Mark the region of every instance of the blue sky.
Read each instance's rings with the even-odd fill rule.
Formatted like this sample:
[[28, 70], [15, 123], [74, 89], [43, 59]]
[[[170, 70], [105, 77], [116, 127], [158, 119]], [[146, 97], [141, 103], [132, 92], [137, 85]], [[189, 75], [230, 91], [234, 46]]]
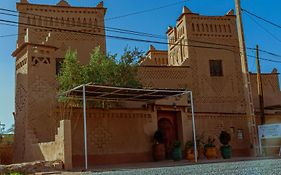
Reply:
[[[178, 2], [179, 4], [153, 11], [136, 15], [129, 16], [112, 20], [106, 20], [106, 26], [119, 28], [155, 34], [164, 35], [169, 25], [175, 25], [176, 20], [180, 13], [184, 4], [194, 12], [204, 15], [224, 15], [230, 9], [234, 9], [234, 0], [189, 0], [185, 2], [182, 0], [127, 0], [104, 0], [104, 6], [108, 8], [107, 13], [105, 18], [110, 18], [130, 13], [159, 7]], [[0, 37], [0, 77], [1, 87], [0, 94], [0, 122], [5, 123], [7, 128], [14, 122], [12, 114], [14, 110], [15, 75], [14, 58], [10, 56], [16, 45], [16, 36], [10, 37]], [[249, 17], [244, 14], [243, 18], [245, 33], [246, 45], [249, 47], [255, 47], [256, 44], [259, 44], [261, 49], [267, 50], [281, 55], [281, 30], [266, 23], [259, 21], [257, 22], [273, 34], [275, 38], [267, 33], [252, 21]], [[248, 10], [275, 23], [281, 25], [281, 13], [280, 11], [281, 1], [275, 0], [241, 0], [243, 8]], [[107, 38], [107, 51], [111, 53], [122, 53], [125, 46], [138, 47], [146, 52], [150, 43], [144, 43], [125, 41]], [[276, 63], [261, 61], [261, 68], [262, 72], [271, 72], [274, 67], [281, 71], [281, 63]], [[68, 2], [74, 6], [94, 6], [100, 1], [96, 0], [69, 0]], [[17, 34], [17, 28], [0, 24], [0, 35]], [[5, 8], [15, 10], [17, 0], [0, 0], [0, 8]], [[59, 0], [29, 0], [30, 3], [56, 4]], [[253, 58], [248, 58], [249, 66], [250, 71], [255, 72], [255, 63]], [[281, 61], [281, 58], [275, 57], [261, 53], [261, 57], [269, 59], [273, 59]], [[18, 20], [15, 18], [9, 17], [0, 14], [0, 19]], [[166, 49], [166, 45], [154, 45], [160, 49]], [[118, 36], [122, 34], [108, 32], [107, 34], [116, 35]], [[253, 51], [248, 51], [248, 54], [255, 55]], [[136, 36], [131, 36], [137, 38]]]

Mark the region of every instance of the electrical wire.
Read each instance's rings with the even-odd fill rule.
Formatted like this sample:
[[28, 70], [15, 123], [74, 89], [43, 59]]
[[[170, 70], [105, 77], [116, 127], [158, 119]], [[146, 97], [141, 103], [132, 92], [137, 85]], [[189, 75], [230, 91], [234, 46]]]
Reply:
[[[156, 41], [139, 39], [133, 38], [124, 37], [107, 35], [107, 36], [107, 37], [119, 39], [137, 41], [142, 42], [146, 42], [158, 44], [168, 44], [170, 43]], [[232, 47], [234, 48], [237, 46], [223, 44], [210, 42], [200, 41], [192, 40], [188, 40], [190, 41], [205, 44], [210, 44], [220, 46]], [[197, 47], [215, 49], [219, 49], [231, 51], [233, 52], [233, 50], [228, 49], [224, 48], [220, 48], [205, 46], [194, 45], [190, 45], [180, 44], [183, 46]], [[144, 33], [140, 32], [133, 31], [122, 29], [114, 28], [112, 29], [123, 30], [125, 33], [125, 31], [134, 32], [140, 35], [141, 36], [153, 36], [153, 34]], [[5, 21], [2, 22], [1, 24], [13, 26], [17, 26], [18, 25], [13, 25], [18, 23], [15, 22], [9, 21]], [[268, 51], [262, 50], [259, 51], [263, 52], [272, 55], [272, 56], [281, 57], [281, 55], [276, 54]], [[50, 29], [62, 30], [72, 32], [79, 32], [77, 31], [65, 29], [57, 28], [46, 27], [49, 29], [52, 28]], [[45, 18], [50, 18], [52, 17], [38, 15], [29, 13], [22, 13], [25, 14], [42, 17]], [[0, 14], [1, 14], [18, 17], [18, 15], [11, 14], [7, 13], [0, 12]], [[73, 25], [71, 22], [70, 25], [75, 26], [81, 27], [85, 27], [89, 28], [89, 25]], [[1, 8], [0, 9], [1, 10], [17, 13], [17, 11]], [[46, 28], [45, 26], [41, 26], [33, 25], [35, 27]], [[83, 32], [81, 33], [87, 34], [98, 35], [91, 33]], [[26, 25], [31, 26], [31, 24], [22, 23], [22, 25]], [[254, 48], [246, 48], [250, 50], [256, 49]], [[6, 24], [9, 23], [15, 23], [13, 24]], [[172, 44], [175, 45], [179, 45], [177, 44]], [[25, 16], [23, 17], [27, 17], [27, 18], [29, 17]], [[131, 33], [127, 33], [125, 34], [129, 34]], [[106, 36], [106, 35], [102, 35], [102, 36]], [[50, 22], [50, 20], [47, 21]], [[6, 23], [2, 23], [4, 22], [6, 22]], [[80, 33], [82, 32], [80, 31], [79, 31]], [[5, 37], [7, 36], [2, 36]], [[276, 60], [271, 60], [274, 61]]]
[[[44, 26], [39, 26], [31, 24], [21, 23], [19, 22], [18, 24], [35, 27], [50, 29], [53, 29], [63, 31], [76, 33], [81, 34], [82, 34], [92, 35], [105, 37], [107, 36], [106, 35], [101, 34], [97, 34], [85, 32], [77, 31], [74, 30], [57, 28]], [[108, 36], [107, 37], [113, 38], [116, 39], [127, 40], [141, 42], [152, 43], [161, 44], [165, 44], [165, 45], [169, 44], [169, 43], [157, 41], [147, 40], [132, 38], [123, 37], [117, 36], [110, 36], [112, 35]], [[182, 46], [186, 46], [191, 47], [209, 49], [213, 49], [224, 50], [234, 52], [234, 50], [227, 49], [225, 48], [213, 47], [205, 46], [193, 45], [187, 44], [189, 45], [182, 44]], [[13, 21], [6, 20], [0, 19], [0, 22], [10, 23], [15, 24], [17, 24], [17, 22]], [[278, 63], [281, 63], [281, 61], [279, 61], [263, 58], [259, 58], [262, 60]], [[255, 56], [249, 55], [246, 56], [253, 57]], [[171, 44], [174, 45], [179, 45], [177, 44]]]
[[0, 22], [1, 25], [4, 25], [13, 27], [17, 27], [19, 25], [9, 24], [8, 24], [4, 22]]
[[[262, 60], [276, 63], [281, 63], [281, 61], [274, 60], [261, 57], [259, 57], [259, 60]], [[251, 55], [247, 55], [247, 56], [252, 58], [256, 58], [256, 56]]]
[[251, 16], [246, 14], [253, 22], [267, 33], [274, 39], [279, 42], [281, 42], [281, 40], [277, 37], [271, 32], [264, 27], [260, 24]]
[[[107, 37], [117, 39], [134, 41], [141, 42], [150, 43], [161, 44], [165, 44], [165, 45], [169, 44], [174, 45], [179, 45], [177, 44], [172, 44], [170, 43], [157, 41], [140, 39], [124, 37], [108, 35], [107, 36], [102, 34], [90, 33], [86, 32], [78, 31], [67, 29], [57, 28], [45, 26], [40, 26], [32, 24], [28, 24], [20, 22], [18, 22], [7, 20], [0, 19], [0, 22], [4, 22], [6, 26], [6, 23], [10, 24], [8, 25], [12, 24], [12, 26], [17, 26], [18, 24], [22, 25], [35, 27], [49, 29], [53, 30], [57, 30], [69, 32], [81, 34], [84, 34], [98, 36]], [[234, 52], [234, 50], [218, 47], [203, 46], [197, 45], [193, 45], [187, 44], [189, 45], [183, 44], [180, 45], [185, 46], [186, 46], [198, 48], [213, 49], [224, 50]], [[272, 60], [263, 58], [259, 58], [262, 60], [265, 60], [277, 63], [280, 63], [281, 61]], [[248, 55], [249, 57], [253, 57], [254, 56]]]
[[[147, 33], [139, 32], [130, 30], [114, 28], [108, 27], [108, 28], [116, 30], [120, 30], [117, 32], [125, 34], [132, 34], [132, 33], [139, 36], [152, 37], [154, 38], [167, 39], [167, 37], [164, 37], [160, 35], [151, 34]], [[193, 40], [189, 40], [189, 41], [194, 42], [205, 44], [210, 44], [220, 46], [232, 47], [234, 48], [238, 46], [222, 44], [218, 43], [202, 41]], [[38, 15], [30, 13], [26, 13], [19, 12], [23, 14], [31, 15], [48, 19], [51, 19], [51, 17], [47, 16]], [[88, 23], [87, 23], [83, 25], [75, 25], [71, 23], [69, 24], [72, 26], [83, 27], [93, 29], [93, 27], [90, 27]], [[272, 55], [272, 56], [281, 57], [281, 55], [276, 54], [268, 51], [262, 50], [259, 51], [262, 52]], [[18, 15], [16, 15], [8, 13], [0, 12], [0, 14], [11, 16], [18, 17]], [[13, 10], [2, 8], [0, 8], [0, 10], [2, 10], [10, 12], [16, 13], [18, 12]], [[54, 23], [62, 24], [62, 22], [60, 21], [54, 21]], [[255, 48], [251, 48], [247, 47], [247, 49], [251, 50], [255, 50]], [[103, 27], [97, 26], [100, 28], [104, 29], [107, 27]], [[50, 22], [50, 20], [44, 20], [44, 19], [41, 21], [45, 21]], [[23, 16], [23, 17], [28, 18], [27, 16]], [[272, 33], [271, 35], [274, 37]], [[109, 31], [111, 31], [110, 29]]]
[[[275, 57], [277, 57], [281, 58], [281, 55], [268, 51], [261, 49], [259, 49], [259, 52], [265, 53]], [[248, 48], [246, 49], [252, 50], [256, 50], [256, 48]]]
[[159, 7], [149, 9], [136, 12], [134, 12], [118, 16], [109, 18], [106, 18], [105, 21], [113, 20], [126, 17], [136, 15], [145, 13], [154, 11], [170, 7], [180, 4], [184, 3], [190, 0], [184, 0], [181, 2], [173, 3], [169, 4]]
[[[62, 31], [75, 33], [80, 34], [85, 34], [95, 36], [112, 38], [115, 39], [133, 41], [138, 42], [149, 43], [169, 45], [180, 45], [166, 42], [151, 40], [142, 39], [136, 38], [124, 37], [122, 36], [108, 35], [96, 33], [92, 33], [81, 31], [74, 30], [68, 29], [57, 28], [53, 27], [45, 26], [40, 26], [33, 24], [29, 24], [21, 22], [12, 21], [10, 20], [0, 19], [0, 22], [3, 22], [12, 24], [28, 26], [37, 28]], [[233, 52], [235, 51], [227, 48], [224, 48], [208, 46], [193, 45], [187, 44], [181, 44], [181, 46], [197, 47], [198, 48], [213, 49], [224, 50]]]
[[246, 12], [246, 13], [259, 19], [272, 25], [280, 29], [281, 29], [281, 25], [279, 25], [275, 23], [261, 17], [253, 13], [248, 11], [248, 10], [242, 8], [241, 10], [244, 12]]
[[[238, 46], [223, 44], [211, 42], [202, 41], [194, 40], [187, 40], [190, 41], [199, 43], [208, 44], [222, 46], [228, 47], [239, 48]], [[259, 52], [262, 52], [270, 55], [273, 56], [281, 58], [281, 55], [268, 51], [260, 49], [259, 48]], [[254, 50], [255, 52], [256, 48], [247, 47], [246, 49], [249, 50]]]
[[23, 33], [19, 34], [10, 34], [4, 35], [0, 35], [0, 38], [9, 37], [22, 35], [26, 35]]
[[[151, 37], [161, 39], [166, 39], [168, 38], [161, 35], [153, 34], [152, 34], [130, 30], [117, 28], [111, 27], [107, 27], [95, 25], [93, 28], [92, 25], [91, 27], [89, 23], [85, 23], [77, 25], [70, 22], [70, 24], [68, 25], [75, 27], [80, 27], [92, 29], [94, 28], [103, 29], [107, 31], [120, 33], [127, 34], [136, 35], [140, 36]], [[0, 11], [4, 11], [9, 12], [23, 14], [21, 17], [25, 18], [29, 18], [30, 17], [24, 15], [31, 15], [30, 16], [43, 18], [42, 21], [47, 22], [51, 22], [49, 21], [53, 20], [54, 24], [61, 24], [66, 22], [68, 22], [64, 20], [63, 23], [61, 20], [47, 16], [40, 15], [31, 13], [23, 12], [17, 12], [17, 11], [4, 8], [0, 8]], [[10, 16], [18, 17], [18, 15], [8, 13], [0, 12], [0, 14]]]
[[[202, 48], [215, 49], [226, 50], [223, 48], [209, 47], [200, 46], [192, 45], [188, 45], [187, 46], [191, 47]], [[278, 61], [265, 58], [260, 57], [259, 59], [265, 61], [267, 61], [277, 63], [281, 63], [281, 61]], [[75, 33], [90, 34], [92, 33], [79, 32], [76, 32], [76, 30]], [[255, 56], [249, 55], [246, 56], [250, 57], [255, 58]], [[0, 21], [3, 21], [1, 18]], [[5, 22], [7, 22], [6, 19]], [[67, 30], [68, 31], [69, 33], [69, 30]], [[75, 31], [71, 31], [72, 32], [73, 32]], [[0, 24], [2, 24], [1, 22]], [[13, 26], [15, 26], [14, 24]], [[64, 30], [63, 28], [62, 30]], [[3, 37], [5, 37], [4, 35]], [[165, 44], [167, 44], [166, 42]]]

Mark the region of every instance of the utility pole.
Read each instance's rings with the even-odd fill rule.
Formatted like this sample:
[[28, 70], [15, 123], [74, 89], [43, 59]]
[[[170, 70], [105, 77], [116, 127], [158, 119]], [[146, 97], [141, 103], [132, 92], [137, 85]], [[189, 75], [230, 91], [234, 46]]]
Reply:
[[264, 112], [264, 108], [263, 93], [262, 83], [261, 74], [259, 58], [259, 47], [260, 46], [256, 45], [256, 57], [257, 73], [257, 86], [259, 101], [260, 113], [261, 125], [265, 124]]
[[239, 44], [239, 48], [241, 60], [241, 64], [243, 80], [244, 90], [244, 95], [246, 103], [246, 111], [248, 122], [249, 133], [250, 137], [250, 141], [254, 149], [254, 155], [257, 156], [258, 150], [257, 148], [258, 144], [257, 131], [253, 103], [252, 94], [249, 76], [247, 60], [246, 53], [246, 49], [245, 44], [243, 27], [241, 10], [240, 1], [241, 0], [235, 0], [236, 13], [237, 23], [238, 36]]

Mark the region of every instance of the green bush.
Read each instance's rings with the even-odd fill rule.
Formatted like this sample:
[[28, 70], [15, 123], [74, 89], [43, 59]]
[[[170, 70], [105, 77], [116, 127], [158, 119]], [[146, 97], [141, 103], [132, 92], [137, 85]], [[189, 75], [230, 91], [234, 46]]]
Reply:
[[62, 64], [60, 74], [59, 72], [58, 78], [60, 91], [65, 91], [75, 87], [81, 84], [85, 84], [91, 82], [96, 84], [103, 85], [122, 87], [127, 87], [136, 88], [141, 87], [141, 83], [139, 81], [137, 77], [137, 60], [143, 56], [143, 52], [139, 51], [137, 48], [133, 49], [125, 48], [122, 56], [118, 60], [116, 55], [106, 55], [102, 54], [99, 48], [96, 48], [91, 55], [89, 63], [85, 65], [81, 65], [77, 57], [77, 51], [72, 50], [68, 50], [65, 56], [65, 58]]

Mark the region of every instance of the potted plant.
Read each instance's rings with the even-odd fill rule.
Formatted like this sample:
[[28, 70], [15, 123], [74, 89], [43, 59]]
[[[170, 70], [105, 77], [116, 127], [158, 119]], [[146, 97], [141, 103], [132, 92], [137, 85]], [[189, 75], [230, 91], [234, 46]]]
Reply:
[[194, 142], [189, 140], [190, 141], [187, 141], [185, 145], [185, 149], [186, 159], [192, 161], [195, 159], [194, 144]]
[[182, 156], [181, 143], [180, 141], [175, 141], [173, 149], [172, 156], [174, 161], [178, 161], [182, 159]]
[[[194, 141], [192, 140], [190, 140], [186, 142], [185, 147], [185, 155], [187, 160], [194, 161], [195, 156], [194, 147]], [[197, 153], [197, 158], [199, 158], [199, 153], [201, 145], [201, 137], [196, 137], [196, 141]]]
[[207, 143], [204, 144], [204, 152], [207, 159], [212, 159], [217, 158], [217, 150], [215, 144], [214, 145], [215, 139], [211, 137], [208, 137]]
[[154, 140], [153, 148], [152, 149], [153, 159], [156, 161], [164, 160], [165, 158], [165, 147], [163, 137], [163, 133], [162, 135], [161, 131], [157, 130], [154, 134], [153, 140]]
[[232, 154], [232, 148], [229, 144], [229, 143], [231, 139], [231, 138], [230, 134], [225, 131], [222, 131], [220, 134], [220, 138], [219, 136], [220, 141], [223, 146], [220, 147], [221, 154], [224, 159], [228, 159], [231, 158]]

